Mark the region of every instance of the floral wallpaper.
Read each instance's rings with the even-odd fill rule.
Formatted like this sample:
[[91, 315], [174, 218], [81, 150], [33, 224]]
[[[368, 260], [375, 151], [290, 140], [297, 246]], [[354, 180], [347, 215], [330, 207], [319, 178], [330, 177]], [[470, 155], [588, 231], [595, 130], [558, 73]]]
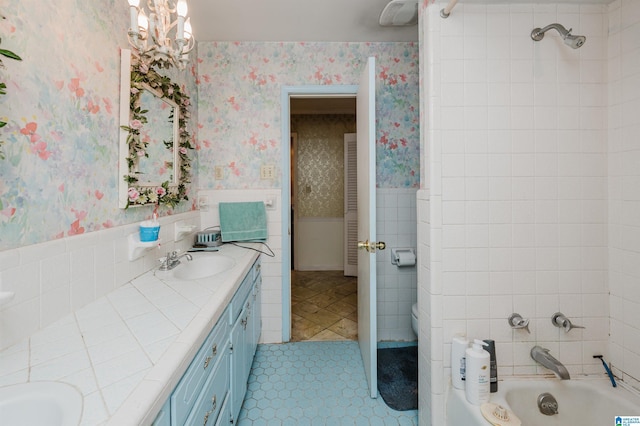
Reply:
[[[281, 87], [301, 85], [342, 85], [357, 84], [367, 57], [377, 57], [377, 186], [381, 188], [407, 188], [419, 186], [419, 123], [418, 44], [405, 42], [392, 43], [211, 42], [198, 44], [198, 110], [199, 130], [198, 151], [200, 187], [210, 189], [281, 188], [280, 179], [260, 180], [260, 167], [265, 164], [281, 165]], [[215, 166], [224, 166], [224, 179], [214, 180]], [[275, 176], [280, 177], [281, 171], [279, 166]]]
[[[129, 16], [127, 3], [120, 0], [85, 1], [77, 0], [62, 0], [55, 2], [43, 2], [35, 0], [5, 0], [2, 13], [7, 19], [0, 21], [0, 34], [3, 48], [14, 51], [22, 57], [22, 62], [6, 61], [0, 76], [7, 86], [7, 95], [0, 97], [0, 116], [9, 124], [0, 130], [6, 160], [0, 160], [0, 250], [8, 249], [139, 221], [151, 215], [152, 207], [123, 210], [118, 209], [118, 160], [120, 48], [127, 48], [126, 32]], [[181, 83], [196, 101], [194, 67], [180, 75]], [[176, 212], [196, 208], [191, 200], [175, 208]], [[169, 210], [161, 208], [160, 215], [170, 214]]]
[[[7, 60], [0, 75], [7, 86], [7, 95], [0, 97], [0, 118], [8, 123], [0, 132], [5, 159], [0, 161], [0, 251], [140, 221], [150, 216], [152, 207], [118, 209], [118, 160], [120, 49], [129, 47], [126, 38], [129, 16], [127, 3], [121, 0], [40, 2], [35, 0], [6, 0], [3, 6], [4, 20], [0, 20], [0, 36], [3, 48], [14, 51], [24, 59], [20, 62]], [[417, 187], [419, 170], [418, 139], [418, 43], [211, 43], [199, 43], [188, 70], [174, 74], [195, 106], [190, 132], [195, 151], [192, 160], [193, 179], [188, 191], [190, 200], [172, 209], [160, 209], [161, 216], [195, 209], [195, 188], [280, 188], [280, 181], [259, 180], [260, 165], [280, 163], [280, 91], [282, 85], [356, 84], [366, 57], [373, 55], [378, 58], [377, 135], [378, 186], [389, 188]], [[215, 181], [213, 170], [216, 165], [224, 165], [225, 179]]]

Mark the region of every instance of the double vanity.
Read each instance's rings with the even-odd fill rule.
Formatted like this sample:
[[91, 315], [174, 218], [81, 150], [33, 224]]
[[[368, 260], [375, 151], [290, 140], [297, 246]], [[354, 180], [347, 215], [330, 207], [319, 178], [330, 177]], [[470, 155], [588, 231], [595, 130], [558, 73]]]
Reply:
[[261, 331], [261, 263], [257, 252], [226, 244], [216, 253], [192, 253], [193, 260], [181, 259], [181, 265], [169, 271], [152, 270], [38, 332], [25, 341], [0, 353], [3, 376], [16, 385], [47, 381], [70, 384], [84, 396], [80, 425], [175, 425], [190, 424], [219, 425], [236, 424], [247, 388], [247, 380]]

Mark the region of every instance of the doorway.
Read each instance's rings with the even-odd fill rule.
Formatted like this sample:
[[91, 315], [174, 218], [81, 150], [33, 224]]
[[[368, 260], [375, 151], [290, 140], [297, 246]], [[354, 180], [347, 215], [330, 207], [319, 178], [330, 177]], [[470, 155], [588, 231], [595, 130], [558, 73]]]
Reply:
[[[291, 276], [292, 266], [290, 253], [292, 252], [292, 231], [291, 226], [292, 214], [289, 208], [291, 193], [290, 185], [291, 179], [291, 152], [287, 149], [281, 149], [282, 174], [281, 197], [283, 207], [281, 219], [281, 250], [283, 254], [281, 264], [281, 275], [282, 285], [281, 289], [282, 309], [281, 315], [282, 323], [282, 342], [289, 342], [291, 338]], [[290, 98], [303, 97], [309, 98], [326, 96], [353, 97], [358, 93], [358, 85], [306, 85], [304, 86], [282, 86], [281, 91], [281, 130], [283, 147], [289, 146], [291, 134], [290, 119]]]
[[[291, 259], [291, 341], [318, 340], [357, 340], [357, 277], [344, 275], [348, 272], [353, 276], [352, 268], [345, 267], [346, 234], [345, 217], [347, 193], [344, 189], [349, 186], [345, 181], [348, 160], [345, 135], [350, 134], [355, 146], [356, 112], [355, 96], [291, 96], [290, 101], [290, 126], [291, 134], [290, 165]], [[355, 158], [351, 157], [351, 165], [355, 168]]]
[[[376, 354], [377, 332], [377, 288], [376, 251], [384, 248], [384, 242], [377, 241], [376, 224], [376, 160], [375, 155], [376, 135], [375, 57], [369, 57], [357, 85], [331, 86], [327, 85], [305, 86], [282, 86], [281, 91], [281, 130], [283, 147], [287, 147], [290, 142], [290, 98], [295, 97], [339, 96], [356, 97], [357, 133], [357, 168], [358, 172], [357, 187], [357, 205], [358, 291], [358, 341], [363, 361], [371, 398], [377, 398], [377, 358]], [[283, 209], [281, 213], [282, 257], [281, 268], [282, 324], [283, 342], [290, 342], [291, 332], [291, 219], [290, 200], [291, 194], [290, 185], [283, 183], [281, 195]], [[282, 148], [282, 182], [290, 182], [290, 150]]]

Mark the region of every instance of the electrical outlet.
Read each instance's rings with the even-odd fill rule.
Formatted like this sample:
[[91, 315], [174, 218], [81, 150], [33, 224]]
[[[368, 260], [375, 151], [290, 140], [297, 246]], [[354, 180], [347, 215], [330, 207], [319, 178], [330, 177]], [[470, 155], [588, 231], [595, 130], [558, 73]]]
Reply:
[[264, 200], [264, 207], [268, 210], [275, 210], [276, 208], [276, 200], [278, 196], [274, 194], [271, 194], [266, 197], [268, 198]]
[[214, 170], [214, 174], [215, 180], [220, 180], [224, 179], [224, 170], [223, 166], [215, 166]]
[[209, 207], [209, 200], [208, 196], [202, 195], [198, 197], [198, 205], [201, 211], [208, 211]]
[[261, 179], [266, 180], [274, 180], [275, 178], [275, 166], [273, 165], [262, 165], [260, 171], [260, 175]]

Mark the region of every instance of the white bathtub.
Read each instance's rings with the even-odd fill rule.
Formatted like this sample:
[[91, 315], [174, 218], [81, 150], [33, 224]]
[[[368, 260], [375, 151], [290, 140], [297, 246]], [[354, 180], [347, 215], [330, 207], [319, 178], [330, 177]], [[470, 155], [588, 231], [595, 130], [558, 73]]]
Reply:
[[[615, 426], [614, 417], [619, 416], [640, 416], [640, 395], [629, 390], [624, 384], [618, 383], [617, 387], [613, 388], [608, 378], [596, 378], [580, 378], [567, 380], [532, 378], [508, 378], [499, 382], [499, 392], [491, 394], [490, 402], [507, 407], [519, 417], [523, 426], [605, 426]], [[480, 412], [480, 407], [469, 404], [466, 400], [464, 390], [450, 388], [447, 398], [446, 426], [485, 426], [489, 425]], [[537, 406], [537, 397], [544, 392], [550, 392], [558, 401], [558, 414], [550, 416], [541, 414]]]

